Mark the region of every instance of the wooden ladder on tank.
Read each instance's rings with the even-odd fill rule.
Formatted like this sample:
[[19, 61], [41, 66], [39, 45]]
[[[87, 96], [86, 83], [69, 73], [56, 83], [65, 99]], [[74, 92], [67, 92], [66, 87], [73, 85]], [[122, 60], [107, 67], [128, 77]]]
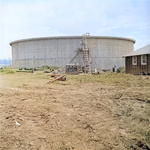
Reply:
[[83, 48], [82, 48], [84, 55], [84, 61], [85, 69], [85, 73], [91, 73], [91, 71], [89, 59], [89, 52], [87, 48], [87, 46], [86, 35], [83, 35], [82, 38], [82, 44]]

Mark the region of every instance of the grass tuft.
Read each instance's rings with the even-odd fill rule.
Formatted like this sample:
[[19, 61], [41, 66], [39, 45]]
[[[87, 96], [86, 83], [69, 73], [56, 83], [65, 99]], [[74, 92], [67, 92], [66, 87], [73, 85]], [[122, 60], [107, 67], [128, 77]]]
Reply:
[[14, 69], [4, 68], [0, 70], [0, 72], [7, 74], [13, 74], [17, 71]]

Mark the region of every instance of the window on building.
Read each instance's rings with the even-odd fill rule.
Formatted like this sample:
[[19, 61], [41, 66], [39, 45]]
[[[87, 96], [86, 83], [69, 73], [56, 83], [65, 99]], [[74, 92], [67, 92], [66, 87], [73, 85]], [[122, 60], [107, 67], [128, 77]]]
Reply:
[[147, 63], [147, 59], [146, 55], [141, 55], [141, 65], [146, 65]]
[[137, 65], [137, 56], [133, 56], [132, 59], [132, 65]]

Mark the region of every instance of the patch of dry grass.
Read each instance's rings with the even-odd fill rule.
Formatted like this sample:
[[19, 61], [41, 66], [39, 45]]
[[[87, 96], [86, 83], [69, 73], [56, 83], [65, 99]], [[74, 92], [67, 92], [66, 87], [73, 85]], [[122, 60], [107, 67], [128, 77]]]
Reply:
[[[66, 75], [67, 81], [61, 82], [62, 83], [66, 83], [67, 82], [72, 81], [76, 82], [80, 84], [85, 83], [100, 83], [106, 85], [110, 85], [124, 87], [150, 87], [150, 76], [144, 76], [120, 73], [103, 73], [105, 74], [93, 75]], [[30, 82], [32, 79], [32, 81], [36, 81], [38, 79], [43, 79], [37, 82], [42, 82], [46, 83], [42, 80], [47, 80], [52, 78], [46, 74], [42, 71], [36, 71], [35, 74], [29, 73], [24, 73], [16, 72], [14, 76], [13, 74], [15, 71], [13, 68], [12, 70], [8, 69], [3, 72], [0, 72], [0, 75], [9, 74], [10, 78], [14, 78], [12, 77], [15, 76], [15, 79], [14, 80], [26, 81]], [[60, 83], [60, 82], [61, 81], [57, 81], [54, 83], [52, 84]]]
[[0, 73], [3, 74], [1, 73], [8, 74], [14, 74], [16, 71], [16, 69], [6, 68], [2, 68], [4, 69], [0, 69]]
[[122, 86], [129, 87], [141, 87], [145, 86], [150, 87], [150, 77], [148, 76], [137, 76], [129, 74], [117, 73], [108, 73], [108, 74], [92, 75], [67, 75], [67, 79], [69, 80], [73, 80], [77, 81], [81, 83], [84, 83], [97, 82], [110, 85]]

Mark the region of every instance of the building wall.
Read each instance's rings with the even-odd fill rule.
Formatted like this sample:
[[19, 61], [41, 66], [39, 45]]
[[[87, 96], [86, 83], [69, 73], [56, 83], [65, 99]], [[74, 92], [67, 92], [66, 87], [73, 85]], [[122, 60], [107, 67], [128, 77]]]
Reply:
[[147, 64], [145, 65], [141, 65], [141, 55], [137, 56], [137, 65], [132, 65], [132, 56], [128, 57], [125, 58], [125, 61], [126, 73], [137, 74], [139, 74], [141, 72], [150, 73], [150, 55], [149, 54], [145, 55], [147, 56]]
[[[42, 38], [28, 39], [11, 42], [10, 44], [12, 47], [12, 67], [23, 68], [40, 67], [45, 65], [52, 66], [60, 66], [58, 67], [64, 66], [69, 63], [76, 54], [78, 50], [82, 48], [82, 44], [81, 43], [82, 39], [82, 35], [77, 37], [61, 37]], [[90, 36], [88, 37], [87, 38], [87, 46], [93, 58], [100, 67], [102, 69], [112, 69], [115, 64], [118, 68], [125, 65], [124, 62], [125, 62], [124, 58], [121, 57], [133, 51], [134, 49], [134, 45], [135, 41], [130, 39], [123, 38], [109, 37], [102, 37]]]

